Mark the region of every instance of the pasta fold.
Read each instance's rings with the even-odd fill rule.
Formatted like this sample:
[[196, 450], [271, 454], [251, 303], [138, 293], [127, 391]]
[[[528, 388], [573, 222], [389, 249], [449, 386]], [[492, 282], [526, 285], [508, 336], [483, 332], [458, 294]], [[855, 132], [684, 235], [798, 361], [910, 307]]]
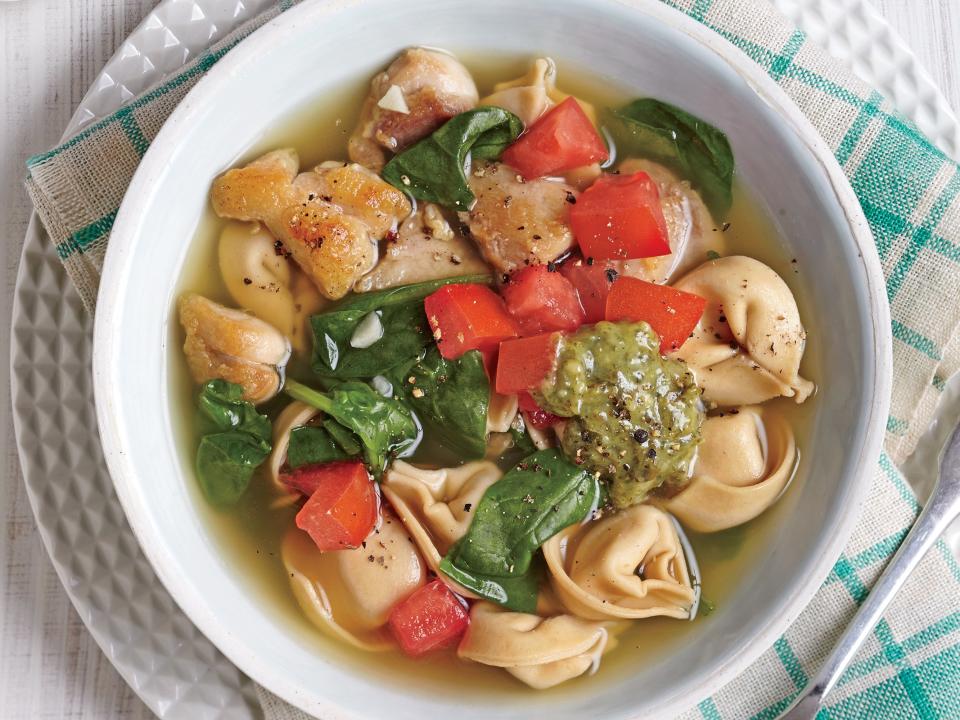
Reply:
[[792, 397], [800, 404], [815, 390], [814, 383], [799, 376], [799, 367], [804, 352], [806, 336], [793, 295], [781, 277], [765, 264], [746, 256], [728, 256], [704, 263], [674, 284], [677, 289], [696, 294], [707, 299], [709, 304], [693, 334], [673, 356], [686, 361], [694, 371], [706, 400], [721, 406], [732, 406], [756, 404], [778, 396]]
[[[473, 517], [472, 513], [487, 489], [501, 477], [502, 473], [494, 463], [487, 461], [475, 461], [456, 468], [432, 470], [420, 468], [398, 459], [385, 475], [381, 489], [422, 554], [429, 568], [438, 573], [440, 561], [453, 544], [466, 534]], [[462, 595], [473, 598], [475, 595], [444, 578], [447, 583]]]
[[762, 407], [741, 407], [736, 413], [707, 418], [703, 426], [703, 438], [691, 483], [679, 494], [660, 504], [663, 508], [678, 518], [685, 527], [700, 532], [716, 532], [744, 523], [758, 516], [777, 500], [793, 475], [797, 457], [794, 435], [790, 425], [775, 411]]
[[420, 556], [401, 523], [392, 513], [384, 512], [379, 526], [367, 539], [363, 547], [322, 553], [307, 534], [294, 527], [289, 530], [282, 543], [281, 554], [294, 595], [305, 614], [320, 629], [361, 649], [380, 651], [395, 646], [386, 627], [390, 609], [426, 582], [426, 569]]
[[570, 613], [589, 620], [632, 619], [662, 616], [684, 619], [688, 617], [695, 595], [679, 536], [671, 518], [664, 512], [650, 505], [637, 505], [590, 523], [565, 529], [543, 544], [543, 552], [549, 569], [551, 584], [559, 600]]
[[603, 654], [615, 645], [606, 623], [588, 621], [569, 615], [561, 615], [545, 618], [538, 615], [514, 612], [485, 601], [474, 603], [470, 613], [471, 623], [457, 650], [458, 657], [483, 664], [504, 668], [512, 675], [535, 689], [545, 689], [586, 673], [595, 671]]

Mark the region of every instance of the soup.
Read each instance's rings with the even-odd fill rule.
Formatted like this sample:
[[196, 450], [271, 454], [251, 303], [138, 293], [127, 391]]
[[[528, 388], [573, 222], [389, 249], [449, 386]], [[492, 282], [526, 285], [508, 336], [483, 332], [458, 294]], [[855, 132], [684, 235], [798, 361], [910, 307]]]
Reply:
[[575, 686], [603, 666], [602, 677], [691, 638], [723, 601], [776, 522], [776, 502], [794, 477], [815, 399], [797, 273], [772, 227], [733, 179], [733, 155], [719, 129], [649, 98], [625, 103], [625, 95], [575, 73], [561, 73], [546, 57], [466, 66], [444, 52], [411, 48], [371, 82], [364, 79], [268, 134], [258, 152], [217, 179], [181, 285], [174, 371], [182, 391], [182, 448], [195, 460], [197, 493], [230, 561], [250, 576], [250, 586], [322, 651], [398, 679], [415, 677], [438, 692], [448, 692], [450, 675], [505, 692]]

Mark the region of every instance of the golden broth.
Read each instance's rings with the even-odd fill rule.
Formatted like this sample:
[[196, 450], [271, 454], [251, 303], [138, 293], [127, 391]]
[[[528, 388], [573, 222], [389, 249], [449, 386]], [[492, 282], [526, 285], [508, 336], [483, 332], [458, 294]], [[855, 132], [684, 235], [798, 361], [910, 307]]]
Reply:
[[[265, 475], [260, 472], [238, 504], [221, 510], [208, 505], [195, 482], [189, 485], [227, 564], [241, 574], [250, 593], [258, 597], [271, 615], [289, 628], [291, 635], [338, 663], [355, 666], [376, 681], [403, 687], [417, 686], [439, 696], [462, 697], [463, 686], [481, 694], [493, 692], [505, 699], [534, 692], [498, 668], [456, 661], [452, 649], [413, 662], [396, 651], [370, 654], [328, 637], [308, 621], [295, 601], [280, 556], [280, 543], [295, 514], [296, 508], [271, 508], [275, 495]], [[740, 581], [760, 555], [788, 505], [782, 501], [754, 521], [730, 530], [710, 535], [688, 533], [699, 563], [704, 602], [695, 622], [658, 618], [637, 621], [621, 636], [618, 648], [603, 658], [602, 671], [593, 679], [581, 677], [544, 692], [559, 695], [576, 692], [586, 683], [612, 684], [664, 653], [695, 640], [698, 631], [735, 596]], [[346, 160], [346, 141], [356, 122], [370, 79], [362, 78], [325, 96], [269, 129], [258, 144], [242, 155], [242, 163], [278, 146], [297, 148], [303, 169], [328, 159]], [[795, 294], [803, 320], [812, 318], [799, 268], [780, 239], [772, 221], [762, 213], [743, 186], [736, 182], [725, 237], [729, 254], [745, 254], [762, 261], [778, 272]], [[199, 292], [217, 301], [233, 305], [218, 271], [217, 244], [224, 222], [207, 209], [194, 238], [177, 290]], [[193, 406], [195, 389], [181, 351], [183, 336], [178, 323], [171, 323], [170, 355], [173, 413], [184, 465], [192, 468], [197, 439]], [[471, 71], [483, 96], [495, 82], [519, 76], [527, 69], [531, 56], [502, 57], [491, 61], [477, 51], [459, 53]], [[621, 103], [637, 95], [610, 87], [598, 88], [598, 80], [559, 63], [560, 87], [602, 107]], [[797, 477], [787, 494], [806, 476], [803, 452], [818, 402], [815, 395], [801, 406], [786, 398], [772, 401], [793, 426], [801, 456]], [[820, 379], [818, 334], [809, 334], [801, 375]], [[281, 397], [260, 409], [273, 416], [287, 401]], [[309, 372], [290, 372], [311, 382]]]

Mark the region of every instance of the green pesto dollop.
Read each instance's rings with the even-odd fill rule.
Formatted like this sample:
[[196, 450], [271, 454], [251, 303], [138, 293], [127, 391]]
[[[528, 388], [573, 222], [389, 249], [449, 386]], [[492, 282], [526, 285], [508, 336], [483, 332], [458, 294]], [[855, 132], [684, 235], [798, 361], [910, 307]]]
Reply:
[[647, 323], [599, 323], [558, 339], [556, 370], [533, 395], [544, 410], [568, 418], [560, 434], [561, 449], [574, 463], [600, 474], [600, 479], [607, 484], [611, 503], [618, 509], [640, 503], [656, 490], [658, 494], [673, 495], [688, 484], [692, 461], [701, 438], [704, 411], [693, 375], [684, 362], [660, 356], [660, 339]]

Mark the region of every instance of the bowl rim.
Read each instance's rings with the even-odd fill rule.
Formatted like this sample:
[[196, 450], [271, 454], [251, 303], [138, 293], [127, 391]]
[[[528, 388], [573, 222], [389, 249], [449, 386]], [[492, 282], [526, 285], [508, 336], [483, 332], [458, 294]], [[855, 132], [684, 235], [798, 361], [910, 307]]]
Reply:
[[[364, 4], [365, 0], [305, 1], [274, 18], [239, 43], [203, 76], [167, 119], [138, 166], [114, 222], [110, 243], [103, 265], [94, 326], [93, 373], [97, 419], [106, 464], [126, 516], [146, 557], [177, 604], [205, 636], [248, 676], [288, 702], [309, 713], [319, 713], [332, 720], [356, 715], [290, 681], [281, 672], [256, 661], [246, 642], [206, 615], [193, 586], [173, 569], [171, 555], [151, 534], [145, 507], [136, 491], [136, 472], [112, 421], [113, 393], [118, 390], [112, 380], [120, 289], [125, 269], [132, 260], [126, 251], [132, 235], [129, 231], [149, 195], [148, 182], [162, 167], [197, 107], [211, 101], [219, 87], [240, 77], [242, 67], [288, 34], [346, 8]], [[892, 338], [886, 285], [872, 233], [854, 191], [826, 142], [789, 96], [745, 53], [713, 30], [658, 0], [609, 0], [646, 15], [697, 42], [736, 72], [765, 103], [774, 109], [825, 172], [831, 193], [842, 211], [863, 272], [869, 305], [875, 385], [869, 403], [862, 446], [849, 477], [851, 510], [840, 515], [825, 546], [801, 590], [785, 602], [779, 615], [757, 630], [736, 659], [709, 676], [698, 678], [692, 693], [671, 697], [655, 709], [643, 709], [644, 717], [670, 717], [708, 697], [748, 667], [784, 633], [819, 590], [852, 533], [871, 484], [872, 468], [882, 449], [892, 385]]]

